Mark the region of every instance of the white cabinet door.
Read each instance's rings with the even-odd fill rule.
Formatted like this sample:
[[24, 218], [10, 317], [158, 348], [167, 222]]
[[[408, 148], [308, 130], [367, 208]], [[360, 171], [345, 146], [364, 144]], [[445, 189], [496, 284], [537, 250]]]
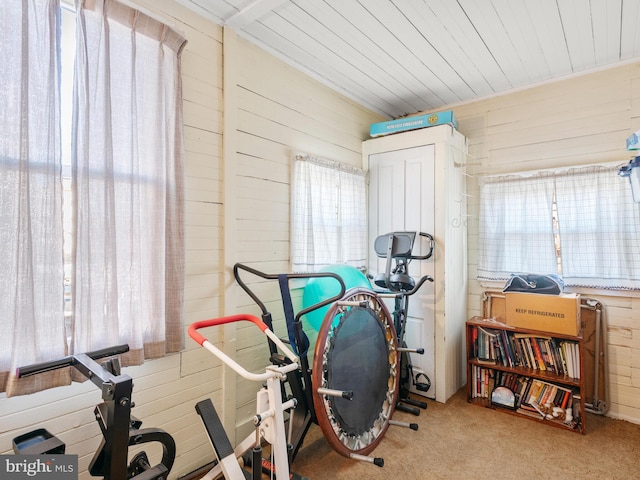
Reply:
[[[381, 273], [385, 271], [386, 260], [377, 257], [373, 248], [373, 242], [377, 236], [396, 231], [409, 231], [424, 232], [433, 235], [435, 226], [434, 173], [435, 153], [434, 144], [369, 155], [369, 238], [370, 242], [369, 265], [370, 274]], [[435, 347], [434, 284], [426, 282], [417, 294], [410, 296], [405, 339], [409, 348], [424, 348], [424, 355], [410, 354], [415, 374], [425, 373], [431, 382], [431, 387], [426, 393], [418, 391], [414, 392], [430, 398], [435, 398]], [[434, 257], [427, 260], [413, 260], [409, 266], [409, 274], [417, 280], [424, 275], [434, 276]], [[416, 237], [413, 255], [426, 255], [429, 245], [424, 238]], [[393, 299], [386, 303], [392, 313]]]

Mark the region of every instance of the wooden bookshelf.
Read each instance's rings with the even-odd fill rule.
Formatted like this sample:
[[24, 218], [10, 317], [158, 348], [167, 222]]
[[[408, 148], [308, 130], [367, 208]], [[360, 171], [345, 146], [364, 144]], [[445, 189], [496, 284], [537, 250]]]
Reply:
[[[585, 433], [585, 384], [583, 371], [584, 351], [584, 341], [582, 335], [572, 336], [509, 326], [501, 322], [474, 317], [466, 322], [467, 394], [467, 399], [471, 403], [578, 433]], [[510, 394], [504, 387], [515, 394], [512, 403]], [[498, 394], [507, 393], [506, 397]], [[498, 387], [504, 388], [494, 391]]]

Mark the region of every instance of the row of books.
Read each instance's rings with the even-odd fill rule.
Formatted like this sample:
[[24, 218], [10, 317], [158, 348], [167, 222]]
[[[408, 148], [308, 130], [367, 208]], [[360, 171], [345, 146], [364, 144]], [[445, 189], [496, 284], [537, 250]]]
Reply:
[[525, 376], [484, 367], [472, 365], [472, 398], [489, 398], [496, 387], [503, 386], [507, 387], [519, 397], [521, 396], [523, 389], [523, 383], [530, 378]]
[[579, 419], [579, 407], [580, 397], [578, 393], [571, 388], [534, 378], [475, 365], [472, 365], [472, 376], [471, 397], [491, 399], [494, 404], [492, 394], [497, 387], [505, 387], [513, 393], [513, 405], [502, 405], [527, 415], [543, 418], [550, 418], [549, 415], [553, 416], [554, 407], [562, 409], [563, 413], [559, 417], [564, 421], [567, 417], [565, 411], [571, 408], [573, 419], [570, 426], [575, 426]]
[[580, 352], [578, 342], [530, 334], [517, 333], [502, 329], [494, 329], [477, 326], [471, 326], [472, 344], [472, 356], [482, 363], [493, 364], [500, 364], [506, 367], [523, 367], [552, 372], [561, 375], [580, 379]]

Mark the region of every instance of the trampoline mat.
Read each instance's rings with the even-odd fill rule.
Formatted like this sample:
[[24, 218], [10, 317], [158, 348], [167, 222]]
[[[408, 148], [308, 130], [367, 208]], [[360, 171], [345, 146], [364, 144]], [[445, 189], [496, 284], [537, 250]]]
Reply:
[[387, 344], [384, 330], [372, 310], [356, 306], [347, 312], [336, 329], [329, 352], [331, 360], [325, 371], [329, 389], [348, 390], [353, 391], [353, 400], [336, 398], [333, 403], [334, 414], [347, 434], [359, 435], [369, 430], [379, 416], [384, 402], [386, 398], [390, 365]]
[[374, 449], [386, 431], [397, 397], [397, 341], [388, 310], [375, 294], [369, 290], [356, 289], [355, 293], [348, 291], [344, 301], [349, 306], [339, 306], [340, 302], [328, 312], [320, 332], [316, 346], [313, 374], [314, 389], [321, 387], [337, 391], [349, 391], [353, 393], [351, 400], [338, 396], [315, 393], [314, 406], [320, 426], [330, 444], [341, 454], [347, 456], [351, 453], [367, 453]]

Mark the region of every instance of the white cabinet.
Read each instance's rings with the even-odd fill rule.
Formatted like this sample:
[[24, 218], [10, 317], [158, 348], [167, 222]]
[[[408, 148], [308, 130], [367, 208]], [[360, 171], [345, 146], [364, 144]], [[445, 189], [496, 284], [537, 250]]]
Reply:
[[[465, 340], [464, 334], [467, 317], [467, 260], [465, 174], [466, 138], [448, 125], [441, 125], [377, 138], [363, 142], [363, 165], [369, 172], [369, 274], [384, 272], [385, 260], [377, 257], [373, 248], [373, 242], [377, 236], [394, 231], [417, 231], [431, 234], [435, 240], [434, 255], [428, 260], [415, 260], [410, 264], [409, 273], [416, 279], [423, 275], [432, 275], [434, 283], [425, 283], [419, 292], [410, 298], [405, 340], [410, 348], [424, 347], [425, 355], [411, 354], [414, 374], [425, 373], [431, 381], [431, 388], [426, 393], [416, 392], [443, 403], [465, 383], [466, 373]], [[417, 237], [414, 254], [419, 255], [426, 253], [427, 244], [421, 244]]]

